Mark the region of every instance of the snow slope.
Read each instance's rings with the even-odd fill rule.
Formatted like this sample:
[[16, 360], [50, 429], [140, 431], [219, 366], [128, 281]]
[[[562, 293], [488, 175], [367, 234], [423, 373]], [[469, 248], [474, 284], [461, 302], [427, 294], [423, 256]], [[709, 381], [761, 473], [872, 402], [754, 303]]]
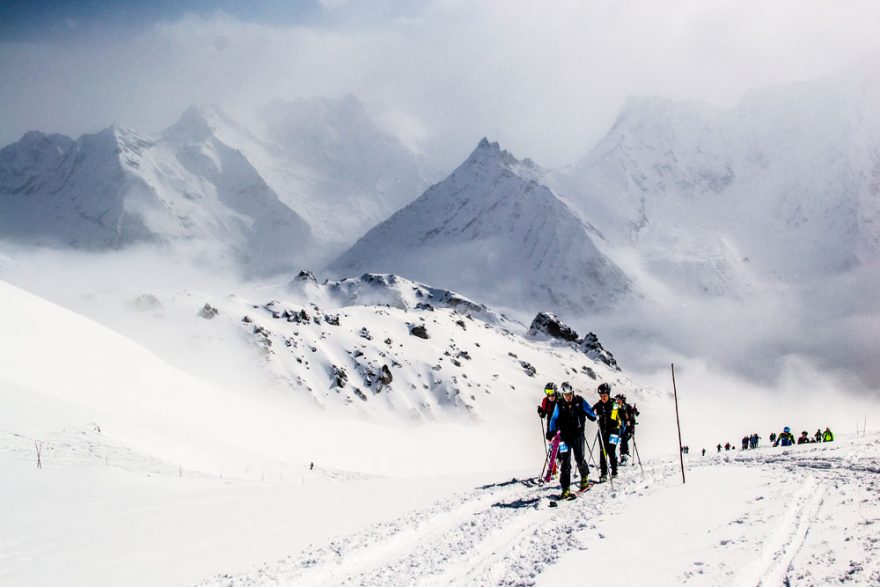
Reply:
[[340, 536], [328, 544], [318, 543], [296, 555], [263, 564], [246, 573], [223, 573], [198, 585], [440, 585], [555, 585], [579, 581], [614, 582], [622, 579], [636, 585], [687, 585], [874, 584], [880, 579], [880, 551], [873, 526], [880, 517], [876, 478], [880, 465], [880, 439], [874, 436], [865, 439], [788, 449], [764, 449], [733, 455], [688, 458], [688, 483], [682, 485], [677, 459], [649, 461], [643, 473], [637, 466], [626, 467], [614, 485], [601, 483], [575, 501], [549, 507], [559, 488], [540, 485], [527, 478], [513, 478], [479, 486], [387, 522], [373, 525], [358, 533]]
[[601, 235], [540, 182], [544, 172], [529, 160], [520, 161], [484, 138], [468, 159], [445, 180], [429, 189], [417, 200], [371, 230], [350, 249], [332, 263], [327, 270], [337, 275], [348, 275], [369, 272], [395, 273], [414, 280], [438, 284], [490, 302], [527, 311], [580, 311], [608, 308], [632, 292], [633, 286], [629, 279], [600, 249]]

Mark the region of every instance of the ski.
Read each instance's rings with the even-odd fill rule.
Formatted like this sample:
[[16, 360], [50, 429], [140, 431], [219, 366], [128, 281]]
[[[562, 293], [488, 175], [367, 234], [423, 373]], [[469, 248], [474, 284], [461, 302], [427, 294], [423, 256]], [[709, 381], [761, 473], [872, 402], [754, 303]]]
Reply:
[[549, 482], [552, 478], [554, 472], [561, 439], [561, 435], [558, 430], [551, 443], [549, 460], [550, 466], [544, 478], [544, 482]]

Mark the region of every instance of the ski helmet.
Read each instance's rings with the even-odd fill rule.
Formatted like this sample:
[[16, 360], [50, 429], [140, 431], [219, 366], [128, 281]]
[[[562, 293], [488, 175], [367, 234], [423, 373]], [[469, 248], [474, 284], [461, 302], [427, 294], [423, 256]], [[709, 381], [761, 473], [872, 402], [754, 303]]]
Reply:
[[783, 432], [786, 433], [790, 433], [790, 427], [786, 426], [785, 425]]
[[598, 386], [598, 393], [599, 395], [606, 394], [610, 394], [611, 388], [610, 384], [606, 383], [603, 383]]
[[615, 399], [620, 400], [625, 403], [626, 403], [626, 396], [623, 394], [617, 394], [615, 397]]
[[561, 384], [561, 389], [563, 394], [571, 394], [573, 393], [573, 389], [569, 382], [566, 381]]
[[545, 386], [545, 394], [549, 396], [550, 395], [555, 395], [557, 391], [557, 388], [554, 382], [548, 382]]

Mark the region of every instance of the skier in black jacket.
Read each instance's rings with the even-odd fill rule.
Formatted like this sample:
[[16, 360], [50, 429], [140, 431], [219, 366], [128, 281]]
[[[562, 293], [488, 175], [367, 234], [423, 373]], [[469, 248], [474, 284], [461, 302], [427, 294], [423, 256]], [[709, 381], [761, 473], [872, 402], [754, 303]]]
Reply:
[[604, 447], [604, 452], [600, 450], [600, 457], [601, 481], [607, 480], [608, 468], [606, 461], [605, 451], [610, 461], [612, 478], [617, 476], [617, 463], [616, 447], [619, 437], [620, 412], [616, 403], [609, 400], [611, 388], [609, 383], [603, 383], [598, 386], [600, 400], [592, 406], [595, 413], [598, 418], [599, 431]]
[[560, 451], [561, 471], [560, 481], [562, 490], [562, 498], [572, 498], [569, 488], [571, 472], [571, 461], [570, 457], [572, 450], [581, 477], [580, 486], [582, 490], [588, 488], [588, 466], [584, 457], [584, 415], [592, 421], [596, 421], [596, 415], [588, 403], [580, 395], [575, 395], [572, 386], [567, 382], [563, 382], [561, 386], [562, 396], [557, 402], [548, 427], [547, 440], [553, 439], [558, 429], [562, 441], [568, 450]]

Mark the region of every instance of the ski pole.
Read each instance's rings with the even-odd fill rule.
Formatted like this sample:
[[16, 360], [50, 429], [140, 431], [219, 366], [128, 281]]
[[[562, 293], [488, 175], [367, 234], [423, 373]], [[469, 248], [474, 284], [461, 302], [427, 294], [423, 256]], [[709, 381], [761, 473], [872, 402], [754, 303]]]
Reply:
[[594, 439], [592, 446], [587, 447], [589, 448], [589, 453], [590, 461], [593, 465], [594, 467], [598, 467], [598, 465], [594, 459], [593, 454], [593, 450], [595, 447], [597, 441], [598, 440], [594, 438]]
[[[599, 432], [597, 433], [602, 450], [603, 457], [606, 461], [606, 465], [610, 470], [610, 459], [607, 452], [603, 436], [601, 432], [601, 425], [599, 428]], [[610, 483], [613, 492], [614, 487], [613, 482], [613, 474], [608, 477]]]
[[641, 472], [644, 476], [644, 472], [640, 458], [634, 434], [631, 437], [632, 442], [635, 453], [636, 454], [638, 463], [640, 467]]
[[546, 468], [548, 464], [549, 458], [549, 451], [546, 445], [546, 433], [544, 425], [544, 420], [539, 416], [540, 421], [542, 430], [542, 444], [545, 455], [544, 464], [540, 475], [539, 480], [543, 480]]

